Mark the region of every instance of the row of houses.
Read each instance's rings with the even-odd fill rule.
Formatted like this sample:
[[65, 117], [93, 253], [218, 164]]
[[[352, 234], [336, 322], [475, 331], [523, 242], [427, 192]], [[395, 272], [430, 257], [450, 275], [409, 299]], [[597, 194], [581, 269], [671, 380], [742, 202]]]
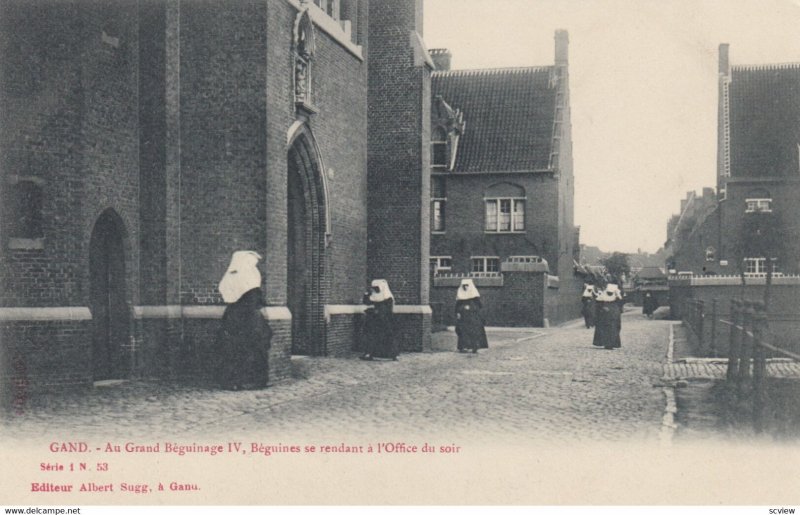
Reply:
[[[800, 314], [796, 300], [800, 292], [800, 146], [800, 64], [749, 65], [730, 65], [728, 44], [719, 47], [718, 162], [716, 188], [704, 188], [700, 196], [691, 191], [681, 203], [680, 213], [672, 217], [668, 225], [669, 301], [672, 317], [679, 318], [688, 313], [687, 300], [703, 301], [707, 315], [713, 320], [730, 314], [732, 298], [765, 301], [773, 344], [796, 351]], [[718, 344], [725, 346], [729, 329], [726, 324], [717, 324]]]
[[[372, 278], [387, 278], [396, 299], [396, 334], [407, 352], [429, 346], [433, 306], [451, 307], [456, 287], [440, 277], [445, 273], [488, 278], [478, 286], [506, 314], [488, 321], [524, 325], [565, 316], [578, 309], [567, 304], [578, 232], [574, 227], [567, 33], [556, 32], [554, 65], [506, 70], [450, 70], [450, 52], [424, 47], [422, 0], [379, 2], [360, 0], [249, 0], [242, 2], [32, 2], [4, 1], [0, 18], [0, 112], [0, 194], [4, 200], [0, 223], [0, 373], [3, 382], [35, 390], [135, 377], [204, 379], [213, 372], [216, 336], [224, 306], [216, 287], [234, 250], [259, 252], [266, 306], [262, 311], [274, 330], [269, 363], [272, 381], [289, 376], [291, 355], [345, 355], [358, 337], [362, 293]], [[540, 292], [540, 299], [531, 305], [528, 287]]]
[[775, 273], [800, 274], [800, 132], [800, 63], [750, 66], [730, 64], [728, 44], [719, 47], [719, 78], [717, 188], [704, 188], [700, 195], [690, 191], [681, 203], [680, 213], [672, 217], [667, 227], [667, 266], [672, 272], [697, 275], [764, 275], [770, 266]]

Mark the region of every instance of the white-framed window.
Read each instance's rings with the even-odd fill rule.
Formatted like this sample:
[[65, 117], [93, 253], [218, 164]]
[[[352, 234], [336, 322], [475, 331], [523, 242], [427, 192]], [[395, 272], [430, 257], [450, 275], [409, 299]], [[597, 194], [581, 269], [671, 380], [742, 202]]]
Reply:
[[771, 206], [772, 200], [771, 198], [748, 198], [745, 200], [746, 206], [745, 213], [764, 212], [772, 212]]
[[437, 127], [433, 132], [431, 136], [431, 167], [438, 169], [448, 169], [447, 136], [446, 132], [442, 127]]
[[435, 233], [441, 233], [446, 231], [446, 202], [447, 201], [446, 192], [445, 177], [431, 177], [431, 231]]
[[705, 258], [706, 262], [712, 262], [716, 260], [716, 251], [714, 247], [712, 246], [708, 246], [705, 251]]
[[340, 20], [340, 0], [314, 0], [314, 4], [318, 6], [322, 10], [329, 16], [335, 20]]
[[726, 200], [727, 199], [727, 195], [726, 188], [720, 188], [719, 191], [719, 200], [722, 201]]
[[[744, 258], [745, 272], [747, 274], [766, 274], [767, 272], [766, 258], [762, 257], [756, 258]], [[778, 271], [777, 262], [773, 260], [772, 267], [772, 273], [777, 273]]]
[[452, 270], [452, 256], [430, 256], [430, 263], [433, 268], [435, 272], [444, 271], [448, 271]]
[[517, 263], [541, 263], [546, 262], [540, 256], [532, 255], [525, 256], [509, 256], [506, 262]]
[[485, 232], [524, 232], [525, 228], [525, 198], [487, 198], [485, 201]]
[[471, 256], [472, 272], [499, 272], [500, 268], [500, 259], [496, 256]]

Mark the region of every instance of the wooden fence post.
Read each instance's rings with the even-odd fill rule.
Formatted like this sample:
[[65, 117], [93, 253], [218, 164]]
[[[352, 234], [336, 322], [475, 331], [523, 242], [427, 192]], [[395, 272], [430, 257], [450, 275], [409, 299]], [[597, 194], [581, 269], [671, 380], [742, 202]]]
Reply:
[[726, 379], [732, 383], [738, 378], [738, 371], [741, 335], [739, 326], [742, 322], [741, 317], [741, 303], [739, 299], [731, 299], [730, 306], [730, 310], [731, 326], [729, 338], [728, 365]]
[[710, 351], [711, 357], [717, 357], [716, 344], [717, 311], [717, 305], [718, 301], [716, 297], [712, 299], [711, 317], [710, 332]]
[[753, 327], [753, 367], [752, 382], [753, 388], [752, 392], [753, 406], [753, 426], [756, 432], [762, 432], [764, 424], [764, 410], [766, 402], [765, 387], [766, 363], [765, 354], [765, 350], [762, 345], [767, 333], [767, 320], [764, 303], [762, 302], [754, 302]]
[[748, 333], [752, 330], [752, 323], [753, 309], [751, 301], [743, 300], [742, 321], [742, 333], [739, 357], [739, 362], [737, 382], [737, 391], [741, 399], [745, 392], [746, 386], [750, 376], [750, 357], [751, 353], [750, 348], [752, 344], [751, 337]]

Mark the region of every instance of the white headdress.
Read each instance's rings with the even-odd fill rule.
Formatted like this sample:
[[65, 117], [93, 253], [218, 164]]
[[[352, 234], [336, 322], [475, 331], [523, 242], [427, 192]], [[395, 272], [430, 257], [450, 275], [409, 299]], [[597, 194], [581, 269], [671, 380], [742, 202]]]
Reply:
[[256, 266], [261, 257], [259, 254], [253, 251], [238, 251], [233, 253], [228, 269], [219, 284], [218, 289], [226, 303], [235, 303], [246, 292], [261, 286], [261, 275]]
[[375, 302], [382, 302], [386, 300], [394, 298], [387, 281], [383, 279], [374, 279], [371, 284], [372, 288], [370, 294], [370, 301]]
[[584, 288], [582, 296], [584, 298], [593, 298], [595, 295], [595, 289], [593, 285], [592, 284], [584, 283]]
[[614, 302], [622, 299], [622, 294], [619, 288], [616, 284], [609, 283], [600, 295], [597, 301], [606, 302]]
[[467, 300], [480, 297], [480, 295], [472, 279], [462, 279], [459, 287], [457, 293], [457, 300]]

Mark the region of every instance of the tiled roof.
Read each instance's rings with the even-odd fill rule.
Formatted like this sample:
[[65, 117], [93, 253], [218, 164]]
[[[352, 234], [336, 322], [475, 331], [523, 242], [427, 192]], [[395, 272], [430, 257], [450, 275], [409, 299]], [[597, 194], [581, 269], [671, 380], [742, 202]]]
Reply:
[[798, 147], [800, 140], [800, 64], [790, 64], [747, 66], [734, 66], [731, 71], [730, 96], [730, 109], [731, 173], [733, 177], [795, 176], [799, 174]]
[[464, 113], [465, 131], [459, 142], [454, 171], [460, 172], [522, 171], [543, 170], [548, 168], [552, 143], [553, 125], [555, 113], [556, 85], [551, 83], [551, 75], [554, 68], [549, 67], [445, 71], [432, 73], [432, 99], [440, 94], [448, 104]]

